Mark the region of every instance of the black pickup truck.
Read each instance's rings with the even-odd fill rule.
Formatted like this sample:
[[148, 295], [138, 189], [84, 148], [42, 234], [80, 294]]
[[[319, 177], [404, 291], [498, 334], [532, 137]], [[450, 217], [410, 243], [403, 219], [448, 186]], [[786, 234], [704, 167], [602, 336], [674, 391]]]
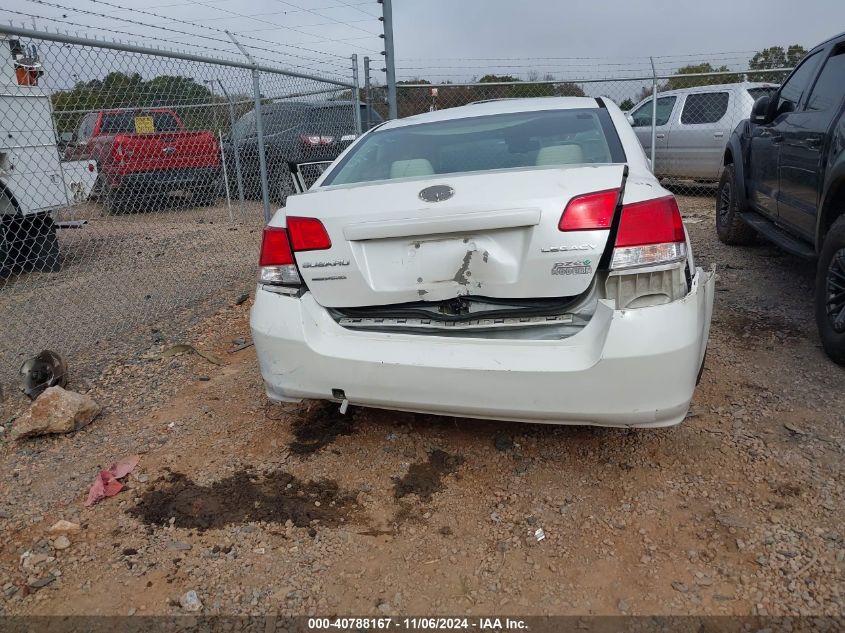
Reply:
[[759, 97], [755, 102], [750, 119], [740, 123], [732, 135], [724, 153], [724, 165], [716, 200], [716, 224], [718, 236], [723, 243], [733, 245], [750, 244], [759, 235], [797, 256], [818, 260], [815, 296], [816, 319], [824, 350], [836, 362], [845, 366], [845, 32], [813, 48], [773, 95]]

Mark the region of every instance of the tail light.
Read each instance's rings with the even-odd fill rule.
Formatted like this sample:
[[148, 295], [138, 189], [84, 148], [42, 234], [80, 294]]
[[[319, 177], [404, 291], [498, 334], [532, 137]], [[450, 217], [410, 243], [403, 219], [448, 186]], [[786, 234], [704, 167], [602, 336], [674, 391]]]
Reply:
[[292, 247], [294, 251], [300, 251], [323, 250], [331, 248], [332, 244], [324, 226], [320, 220], [313, 218], [290, 216], [286, 219]]
[[302, 281], [294, 257], [295, 252], [331, 249], [331, 241], [325, 227], [319, 219], [292, 216], [287, 218], [287, 228], [277, 227], [264, 227], [259, 263], [260, 269], [259, 282], [276, 285], [301, 285]]
[[677, 262], [686, 259], [686, 249], [685, 234], [682, 220], [674, 195], [631, 204], [623, 206], [615, 244], [611, 266], [613, 270]]
[[303, 134], [300, 138], [305, 145], [312, 146], [329, 145], [334, 142], [334, 136], [319, 135]]
[[296, 266], [286, 228], [276, 227], [264, 227], [259, 262], [260, 270], [258, 282], [275, 285], [301, 285], [301, 280]]
[[573, 198], [567, 205], [560, 219], [558, 227], [560, 231], [601, 230], [610, 228], [617, 203], [620, 190], [615, 189], [587, 194]]

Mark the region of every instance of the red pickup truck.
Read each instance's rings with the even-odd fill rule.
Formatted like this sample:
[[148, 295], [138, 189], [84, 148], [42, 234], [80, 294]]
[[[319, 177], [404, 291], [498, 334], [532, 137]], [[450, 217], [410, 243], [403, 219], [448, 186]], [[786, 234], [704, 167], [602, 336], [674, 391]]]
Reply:
[[108, 110], [86, 114], [81, 120], [73, 142], [65, 151], [65, 160], [95, 159], [97, 163], [99, 176], [94, 192], [105, 204], [110, 213], [120, 213], [142, 209], [146, 200], [177, 191], [186, 191], [192, 195], [193, 203], [199, 206], [213, 203], [219, 193], [221, 162], [217, 140], [211, 131], [188, 131], [176, 112], [166, 108], [140, 108], [134, 109]]

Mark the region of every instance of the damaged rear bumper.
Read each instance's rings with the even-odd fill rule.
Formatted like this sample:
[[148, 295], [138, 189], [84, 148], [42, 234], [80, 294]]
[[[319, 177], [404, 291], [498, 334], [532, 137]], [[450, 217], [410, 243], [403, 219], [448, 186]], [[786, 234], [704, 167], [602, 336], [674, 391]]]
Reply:
[[342, 328], [307, 292], [301, 298], [277, 294], [259, 287], [251, 315], [252, 332], [268, 396], [273, 400], [333, 399], [333, 390], [342, 390], [351, 404], [374, 407], [478, 418], [547, 423], [631, 427], [661, 427], [680, 423], [687, 412], [706, 347], [713, 304], [715, 274], [698, 268], [689, 293], [683, 299], [659, 306], [617, 311], [601, 300], [589, 324], [572, 337], [557, 341], [513, 339], [460, 338], [357, 331]]

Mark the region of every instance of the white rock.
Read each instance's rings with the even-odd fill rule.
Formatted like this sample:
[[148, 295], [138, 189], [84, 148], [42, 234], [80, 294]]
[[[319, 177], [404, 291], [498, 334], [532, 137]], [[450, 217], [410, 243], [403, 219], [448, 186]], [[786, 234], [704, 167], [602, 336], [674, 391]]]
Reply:
[[203, 605], [196, 591], [194, 589], [183, 594], [180, 599], [180, 604], [183, 609], [190, 612], [197, 612], [203, 609]]

